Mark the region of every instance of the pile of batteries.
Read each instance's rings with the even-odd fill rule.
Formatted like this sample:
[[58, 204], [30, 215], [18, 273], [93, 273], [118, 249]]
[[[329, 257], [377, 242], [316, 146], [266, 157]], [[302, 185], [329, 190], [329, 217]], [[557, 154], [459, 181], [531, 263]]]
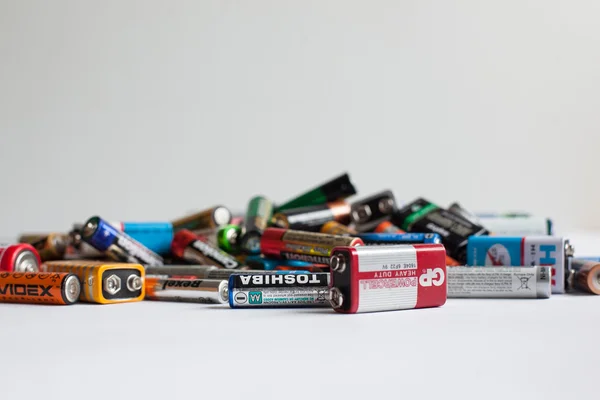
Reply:
[[343, 174], [287, 202], [276, 205], [263, 195], [252, 198], [244, 215], [234, 216], [226, 207], [218, 206], [171, 222], [114, 223], [95, 216], [66, 233], [32, 234], [21, 235], [18, 243], [0, 247], [0, 301], [45, 304], [71, 304], [80, 301], [105, 304], [147, 300], [179, 301], [228, 304], [232, 307], [329, 307], [339, 312], [350, 313], [442, 306], [448, 297], [485, 298], [548, 298], [552, 294], [575, 290], [600, 294], [600, 263], [573, 259], [573, 249], [567, 238], [553, 237], [551, 221], [520, 214], [499, 216], [473, 215], [456, 203], [445, 209], [421, 198], [399, 207], [390, 190], [351, 202], [345, 200], [357, 193], [347, 173]]

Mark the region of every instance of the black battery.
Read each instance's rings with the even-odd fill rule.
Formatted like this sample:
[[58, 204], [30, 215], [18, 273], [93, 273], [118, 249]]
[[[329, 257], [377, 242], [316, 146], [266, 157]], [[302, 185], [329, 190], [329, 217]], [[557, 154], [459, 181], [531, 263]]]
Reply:
[[380, 223], [389, 219], [396, 209], [396, 202], [393, 194], [390, 190], [386, 190], [356, 202], [351, 205], [351, 220], [358, 232], [367, 232], [372, 230]]
[[392, 222], [408, 232], [433, 233], [438, 233], [441, 237], [448, 255], [456, 260], [460, 263], [466, 263], [466, 248], [469, 236], [475, 236], [488, 235], [489, 233], [486, 229], [479, 225], [467, 220], [459, 215], [455, 214], [436, 205], [423, 198], [419, 198], [394, 212], [391, 219]]

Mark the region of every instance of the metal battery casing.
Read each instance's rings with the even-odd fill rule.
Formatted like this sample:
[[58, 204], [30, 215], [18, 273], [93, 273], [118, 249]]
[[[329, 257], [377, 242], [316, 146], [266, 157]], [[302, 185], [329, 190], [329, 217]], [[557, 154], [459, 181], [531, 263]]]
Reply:
[[[79, 278], [81, 285], [80, 301], [101, 304], [108, 304], [130, 302], [134, 302], [143, 300], [145, 294], [143, 282], [145, 277], [145, 271], [143, 266], [139, 264], [97, 262], [93, 261], [78, 260], [74, 261], [53, 261], [47, 262], [42, 265], [43, 272], [66, 272], [74, 274]], [[115, 293], [110, 293], [116, 286], [120, 289]], [[109, 283], [114, 286], [108, 287]]]
[[217, 228], [230, 223], [232, 215], [229, 209], [223, 206], [219, 205], [172, 221], [172, 225], [175, 232], [185, 229], [193, 231], [211, 228]]
[[272, 307], [328, 307], [329, 303], [327, 299], [329, 287], [329, 273], [314, 273], [294, 274], [284, 273], [262, 274], [245, 273], [232, 275], [229, 279], [229, 303], [231, 308]]
[[486, 236], [474, 236], [469, 238], [467, 248], [467, 264], [471, 266], [530, 266], [534, 265], [552, 267], [552, 293], [564, 293], [566, 288], [566, 281], [573, 253], [573, 249], [567, 238], [546, 236], [508, 237]]
[[572, 276], [569, 277], [570, 287], [582, 291], [598, 295], [600, 295], [600, 264], [598, 261], [594, 261], [579, 259], [572, 259]]
[[446, 270], [444, 245], [439, 244], [416, 244], [412, 245], [341, 247], [334, 249], [331, 264], [331, 283], [330, 298], [335, 311], [343, 313], [356, 313], [407, 309], [442, 306], [446, 301]]
[[300, 230], [307, 231], [319, 232], [323, 226], [329, 222], [348, 223], [350, 218], [350, 214], [351, 208], [350, 204], [342, 200], [341, 201], [331, 202], [324, 204], [285, 210], [274, 214], [271, 221], [274, 226], [286, 229]]
[[15, 272], [37, 272], [40, 270], [41, 260], [38, 252], [31, 244], [25, 243], [18, 243], [16, 244], [4, 244], [0, 245], [0, 271]]
[[447, 276], [448, 298], [549, 298], [551, 294], [551, 267], [541, 266], [525, 266], [523, 267], [451, 267], [447, 269]]
[[81, 289], [81, 285], [76, 275], [68, 273], [49, 273], [29, 272], [25, 273], [17, 272], [0, 272], [0, 303], [4, 302], [19, 303], [37, 304], [70, 305], [78, 301]]
[[411, 244], [423, 243], [426, 244], [437, 244], [441, 243], [441, 236], [435, 233], [365, 233], [356, 235], [361, 239], [362, 239], [365, 245], [388, 245]]
[[190, 279], [178, 279], [150, 277], [146, 279], [145, 287], [146, 291], [146, 299], [152, 300], [180, 302], [224, 304], [228, 302], [228, 285], [226, 280]]

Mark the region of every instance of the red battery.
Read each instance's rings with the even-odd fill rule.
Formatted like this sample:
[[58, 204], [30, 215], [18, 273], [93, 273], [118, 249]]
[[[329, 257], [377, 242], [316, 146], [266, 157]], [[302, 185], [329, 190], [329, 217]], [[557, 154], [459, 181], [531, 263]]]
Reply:
[[356, 313], [421, 308], [442, 306], [446, 301], [447, 295], [446, 270], [446, 254], [444, 246], [440, 244], [416, 244], [412, 245], [343, 247], [334, 248], [330, 263], [331, 272], [330, 301], [335, 311], [343, 313]]
[[309, 262], [315, 264], [329, 264], [331, 252], [335, 247], [342, 246], [359, 246], [364, 245], [363, 241], [359, 238], [348, 236], [343, 236], [275, 228], [268, 228], [263, 233], [260, 244], [262, 254], [266, 256], [291, 260], [297, 260]]
[[38, 251], [31, 245], [27, 243], [20, 243], [18, 244], [14, 244], [2, 246], [0, 248], [0, 271], [15, 272], [39, 272], [41, 261]]
[[229, 254], [212, 245], [206, 237], [196, 235], [190, 231], [184, 229], [175, 234], [171, 247], [172, 253], [176, 256], [190, 262], [203, 265], [214, 265], [220, 267], [233, 269], [241, 266], [240, 262], [235, 258]]

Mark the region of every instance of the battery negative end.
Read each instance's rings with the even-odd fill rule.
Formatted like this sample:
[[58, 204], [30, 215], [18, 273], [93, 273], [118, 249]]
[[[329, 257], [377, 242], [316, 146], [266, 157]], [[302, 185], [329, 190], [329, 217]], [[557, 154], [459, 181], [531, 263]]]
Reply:
[[338, 288], [334, 287], [329, 290], [329, 300], [332, 307], [336, 309], [342, 307], [344, 300], [344, 298], [341, 292]]

